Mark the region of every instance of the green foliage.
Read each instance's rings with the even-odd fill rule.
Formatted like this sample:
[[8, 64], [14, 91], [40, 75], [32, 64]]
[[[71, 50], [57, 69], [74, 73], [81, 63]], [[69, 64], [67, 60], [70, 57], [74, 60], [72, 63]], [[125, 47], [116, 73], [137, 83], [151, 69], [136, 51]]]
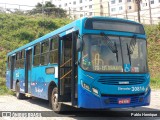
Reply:
[[12, 94], [13, 96], [14, 93], [6, 87], [5, 83], [5, 79], [0, 78], [0, 95]]
[[151, 78], [151, 84], [150, 82], [151, 88], [155, 89], [159, 88], [160, 90], [160, 75], [159, 78]]
[[47, 29], [53, 30], [53, 28], [58, 28], [58, 27], [55, 22], [54, 22], [51, 20], [44, 19], [46, 20], [42, 19], [38, 21], [38, 25], [41, 27], [43, 27]]
[[31, 40], [35, 39], [35, 37], [34, 33], [31, 32], [33, 31], [27, 31], [24, 27], [23, 29], [19, 29], [11, 35], [13, 36], [13, 37], [20, 40], [27, 40], [31, 41]]
[[153, 26], [149, 25], [145, 26], [145, 30], [147, 35], [148, 40], [147, 38], [148, 55], [148, 62], [149, 68], [151, 75], [152, 78], [160, 79], [160, 24], [158, 25], [151, 25]]
[[158, 31], [160, 31], [160, 21], [157, 27]]

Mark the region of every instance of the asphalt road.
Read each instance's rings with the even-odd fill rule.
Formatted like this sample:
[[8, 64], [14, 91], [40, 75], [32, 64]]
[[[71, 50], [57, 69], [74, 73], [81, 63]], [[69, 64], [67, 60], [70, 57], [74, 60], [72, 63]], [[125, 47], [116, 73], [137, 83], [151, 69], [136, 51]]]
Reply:
[[[67, 108], [71, 110], [71, 112], [65, 112], [62, 114], [57, 114], [52, 111], [49, 107], [48, 105], [48, 101], [36, 98], [32, 99], [16, 100], [18, 99], [14, 96], [0, 96], [0, 116], [1, 116], [3, 111], [8, 112], [12, 111], [11, 114], [15, 116], [13, 117], [0, 117], [0, 120], [33, 120], [31, 119], [35, 120], [35, 119], [39, 120], [60, 119], [67, 120], [71, 119], [73, 120], [78, 119], [82, 120], [80, 119], [90, 120], [88, 119], [95, 120], [101, 119], [108, 120], [116, 119], [119, 120], [138, 120], [136, 119], [143, 120], [160, 120], [160, 117], [117, 117], [117, 115], [127, 116], [131, 114], [132, 113], [139, 113], [143, 112], [147, 114], [148, 114], [147, 111], [152, 111], [149, 113], [155, 114], [154, 111], [159, 111], [158, 113], [160, 114], [160, 91], [152, 91], [151, 96], [151, 102], [150, 106], [133, 108], [127, 108], [119, 109], [121, 108], [106, 110], [96, 110], [92, 111], [90, 110], [78, 109], [70, 107]], [[35, 115], [44, 116], [46, 117], [35, 117], [37, 118], [32, 117], [30, 118], [26, 117], [20, 118], [22, 117], [16, 117], [19, 115], [21, 116], [26, 114], [26, 110], [28, 115], [32, 111], [33, 111], [38, 114]], [[109, 116], [115, 116], [113, 117], [107, 117]], [[52, 116], [53, 117], [48, 117], [48, 116]], [[45, 112], [40, 112], [43, 111]], [[129, 113], [127, 112], [130, 111]]]

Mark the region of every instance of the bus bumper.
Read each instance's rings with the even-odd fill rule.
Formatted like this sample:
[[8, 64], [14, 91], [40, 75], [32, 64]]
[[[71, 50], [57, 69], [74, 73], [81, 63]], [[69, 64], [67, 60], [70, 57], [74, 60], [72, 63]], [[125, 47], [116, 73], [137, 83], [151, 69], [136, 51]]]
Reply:
[[[112, 95], [98, 96], [89, 91], [86, 90], [81, 87], [79, 89], [82, 89], [78, 91], [80, 91], [80, 93], [81, 97], [79, 97], [78, 102], [78, 107], [92, 109], [100, 109], [117, 108], [122, 108], [131, 107], [146, 106], [150, 104], [150, 96], [151, 90], [149, 89], [146, 93], [142, 94], [128, 95]], [[130, 99], [130, 103], [126, 104], [119, 104], [118, 101], [120, 99]]]

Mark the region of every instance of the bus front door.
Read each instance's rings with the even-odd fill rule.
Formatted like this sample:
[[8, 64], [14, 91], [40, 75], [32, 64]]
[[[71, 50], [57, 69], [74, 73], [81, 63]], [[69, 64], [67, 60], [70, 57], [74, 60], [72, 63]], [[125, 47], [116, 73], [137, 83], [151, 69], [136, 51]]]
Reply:
[[25, 93], [31, 93], [31, 75], [32, 61], [32, 49], [28, 50], [26, 52], [26, 60], [25, 73]]
[[76, 36], [75, 32], [74, 32], [70, 34], [65, 36], [64, 37], [59, 39], [58, 63], [58, 96], [58, 101], [61, 102], [71, 102], [73, 106], [74, 105], [76, 104], [75, 93], [77, 90], [75, 89], [76, 83], [76, 79], [77, 68], [75, 63], [76, 59]]

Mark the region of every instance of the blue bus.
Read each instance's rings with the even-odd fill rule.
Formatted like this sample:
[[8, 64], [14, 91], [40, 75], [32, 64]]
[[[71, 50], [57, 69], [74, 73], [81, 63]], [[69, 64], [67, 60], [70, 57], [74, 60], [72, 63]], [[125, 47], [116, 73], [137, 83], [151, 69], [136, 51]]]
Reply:
[[105, 17], [84, 17], [60, 28], [41, 37], [11, 52], [7, 54], [6, 86], [11, 90], [16, 91], [16, 95], [18, 99], [22, 99], [25, 97], [29, 97], [33, 96], [42, 99], [49, 100], [49, 103], [55, 112], [60, 112], [66, 110], [65, 104], [80, 108], [95, 109], [122, 108], [129, 107], [146, 106], [150, 104], [150, 96], [151, 90], [149, 85], [150, 81], [150, 76], [147, 61], [147, 45], [146, 36], [143, 25], [133, 21], [115, 18]]

